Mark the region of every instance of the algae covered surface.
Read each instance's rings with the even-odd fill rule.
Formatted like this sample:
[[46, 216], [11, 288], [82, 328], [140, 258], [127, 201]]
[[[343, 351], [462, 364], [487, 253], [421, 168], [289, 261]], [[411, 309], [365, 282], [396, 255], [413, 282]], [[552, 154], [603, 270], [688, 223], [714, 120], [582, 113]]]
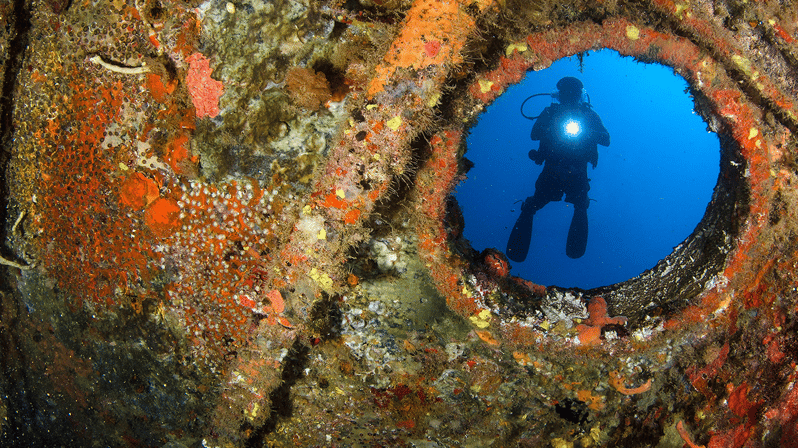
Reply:
[[[571, 447], [792, 446], [798, 429], [794, 379], [797, 276], [795, 133], [798, 129], [798, 15], [790, 2], [618, 1], [517, 2], [509, 0], [319, 1], [16, 0], [0, 3], [0, 64], [4, 219], [0, 305], [0, 443], [4, 446], [146, 446], [169, 447], [339, 446], [536, 446]], [[507, 258], [497, 249], [476, 252], [464, 238], [462, 216], [451, 192], [469, 171], [464, 135], [488, 105], [530, 70], [543, 70], [558, 59], [604, 48], [672, 68], [687, 80], [698, 113], [721, 138], [721, 174], [703, 221], [671, 254], [635, 279], [590, 290], [555, 288], [508, 275]]]

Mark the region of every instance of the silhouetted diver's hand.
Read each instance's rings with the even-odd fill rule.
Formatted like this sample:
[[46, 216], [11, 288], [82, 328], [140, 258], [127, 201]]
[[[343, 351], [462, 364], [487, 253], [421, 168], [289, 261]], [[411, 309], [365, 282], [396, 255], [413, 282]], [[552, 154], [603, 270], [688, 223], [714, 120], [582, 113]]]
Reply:
[[537, 165], [541, 165], [543, 163], [544, 159], [540, 152], [540, 151], [534, 149], [529, 151], [528, 155], [530, 159], [536, 163]]

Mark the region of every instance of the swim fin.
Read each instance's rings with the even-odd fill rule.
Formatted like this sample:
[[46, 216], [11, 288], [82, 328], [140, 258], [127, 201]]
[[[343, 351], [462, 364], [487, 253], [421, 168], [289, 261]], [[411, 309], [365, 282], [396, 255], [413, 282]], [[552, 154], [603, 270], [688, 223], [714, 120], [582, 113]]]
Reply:
[[532, 207], [522, 207], [522, 211], [514, 226], [508, 241], [506, 253], [507, 257], [514, 262], [523, 262], [527, 256], [530, 244], [533, 224], [533, 220], [535, 212]]
[[570, 226], [567, 239], [566, 252], [567, 256], [573, 259], [582, 257], [585, 253], [588, 235], [588, 230], [587, 209], [575, 209], [573, 217]]

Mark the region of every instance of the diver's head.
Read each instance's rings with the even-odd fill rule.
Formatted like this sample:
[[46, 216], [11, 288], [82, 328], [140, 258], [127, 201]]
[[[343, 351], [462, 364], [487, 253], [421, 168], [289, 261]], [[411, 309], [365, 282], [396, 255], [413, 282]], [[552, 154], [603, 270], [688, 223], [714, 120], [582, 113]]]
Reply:
[[565, 77], [557, 82], [557, 88], [559, 92], [559, 101], [563, 104], [575, 104], [581, 101], [583, 90], [583, 84], [579, 79], [572, 77]]

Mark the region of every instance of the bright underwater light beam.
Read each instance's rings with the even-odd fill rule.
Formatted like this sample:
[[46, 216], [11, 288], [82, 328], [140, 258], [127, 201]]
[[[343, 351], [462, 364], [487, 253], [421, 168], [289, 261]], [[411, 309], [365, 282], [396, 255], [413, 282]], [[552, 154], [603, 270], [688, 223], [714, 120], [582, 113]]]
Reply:
[[577, 137], [581, 132], [581, 126], [578, 120], [570, 119], [564, 124], [564, 131], [567, 136], [572, 137]]

